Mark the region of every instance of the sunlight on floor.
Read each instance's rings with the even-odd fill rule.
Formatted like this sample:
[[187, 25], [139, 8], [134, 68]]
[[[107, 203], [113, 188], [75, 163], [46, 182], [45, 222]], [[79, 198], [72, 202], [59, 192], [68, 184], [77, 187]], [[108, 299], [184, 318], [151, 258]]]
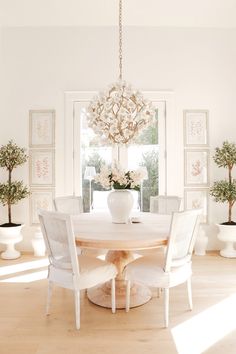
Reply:
[[48, 266], [49, 262], [48, 263], [48, 258], [46, 258], [42, 259], [28, 262], [18, 263], [13, 265], [3, 266], [0, 267], [0, 276], [3, 276], [20, 272], [32, 269], [44, 267]]
[[236, 294], [234, 294], [217, 304], [200, 313], [189, 320], [175, 327], [171, 330], [176, 347], [179, 354], [201, 354], [224, 337], [236, 329], [235, 312], [234, 310], [236, 301]]
[[0, 280], [0, 283], [4, 282], [7, 283], [27, 283], [44, 279], [46, 279], [48, 274], [48, 270], [43, 270], [45, 271], [33, 272], [19, 276], [12, 277], [2, 280]]
[[[35, 281], [48, 278], [47, 277], [48, 271], [47, 269], [43, 270], [38, 270], [41, 268], [47, 267], [49, 263], [48, 258], [44, 258], [38, 260], [26, 262], [19, 263], [11, 265], [5, 266], [1, 266], [0, 269], [0, 276], [4, 277], [4, 279], [0, 280], [0, 283], [26, 283]], [[20, 275], [17, 273], [26, 272], [29, 271], [28, 273]], [[14, 275], [10, 277], [8, 277], [10, 275]]]

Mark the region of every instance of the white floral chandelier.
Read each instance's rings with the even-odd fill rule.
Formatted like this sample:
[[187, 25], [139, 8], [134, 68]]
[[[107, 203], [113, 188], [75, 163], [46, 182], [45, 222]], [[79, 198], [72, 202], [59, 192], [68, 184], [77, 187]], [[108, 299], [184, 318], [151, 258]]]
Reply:
[[118, 144], [126, 144], [132, 142], [133, 139], [139, 135], [142, 130], [152, 123], [155, 113], [155, 108], [152, 103], [145, 99], [139, 90], [135, 90], [122, 79], [122, 8], [122, 0], [119, 0], [119, 81], [113, 84], [111, 84], [105, 92], [101, 93], [90, 102], [88, 109], [88, 126], [92, 128], [96, 133], [103, 137], [107, 138], [110, 142]]

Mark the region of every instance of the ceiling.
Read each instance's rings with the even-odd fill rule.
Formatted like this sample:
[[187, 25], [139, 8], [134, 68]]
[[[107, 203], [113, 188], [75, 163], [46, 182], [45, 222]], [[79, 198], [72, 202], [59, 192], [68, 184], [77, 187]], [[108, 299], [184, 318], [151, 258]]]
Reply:
[[[118, 7], [118, 0], [0, 0], [0, 26], [112, 26], [117, 25]], [[136, 26], [177, 27], [197, 27], [220, 28], [236, 28], [236, 0], [123, 0], [124, 13], [123, 17], [125, 25]]]

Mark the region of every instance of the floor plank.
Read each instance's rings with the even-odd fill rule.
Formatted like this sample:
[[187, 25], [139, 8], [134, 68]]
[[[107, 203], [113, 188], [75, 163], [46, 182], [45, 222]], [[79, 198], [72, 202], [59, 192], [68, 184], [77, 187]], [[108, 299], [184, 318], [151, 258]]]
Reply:
[[20, 259], [12, 261], [0, 260], [0, 301], [1, 305], [0, 328], [0, 354], [58, 354], [62, 353], [77, 354], [91, 354], [95, 353], [108, 354], [198, 354], [202, 353], [213, 354], [232, 354], [236, 352], [236, 319], [235, 312], [236, 294], [235, 259], [228, 259], [221, 257], [216, 253], [211, 253], [206, 256], [193, 256], [193, 298], [194, 308], [192, 312], [188, 311], [186, 287], [182, 285], [171, 290], [170, 299], [170, 326], [167, 330], [163, 328], [163, 297], [158, 298], [156, 290], [153, 290], [153, 297], [150, 302], [140, 307], [131, 309], [129, 313], [119, 309], [116, 314], [112, 314], [110, 310], [99, 307], [89, 302], [84, 291], [82, 295], [81, 308], [81, 331], [75, 331], [73, 294], [65, 289], [55, 288], [53, 293], [51, 315], [45, 316], [45, 307], [47, 287], [47, 279], [30, 280], [26, 278], [45, 271], [47, 267], [40, 265], [31, 270], [27, 269], [18, 272], [13, 266], [19, 264], [23, 265], [41, 260], [30, 255], [23, 255]]

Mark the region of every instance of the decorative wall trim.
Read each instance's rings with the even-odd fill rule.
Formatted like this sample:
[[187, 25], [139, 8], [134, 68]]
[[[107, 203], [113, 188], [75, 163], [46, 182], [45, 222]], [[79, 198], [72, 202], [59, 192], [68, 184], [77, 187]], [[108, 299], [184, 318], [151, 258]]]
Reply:
[[51, 147], [51, 148], [55, 146], [55, 110], [29, 110], [29, 148], [40, 148], [44, 147], [47, 148]]
[[55, 193], [55, 123], [56, 115], [54, 109], [44, 109], [40, 110], [29, 110], [29, 178], [30, 192], [31, 192], [29, 200], [30, 204], [30, 225], [38, 225], [39, 222], [37, 212], [38, 209], [53, 210], [53, 201]]
[[190, 209], [201, 208], [203, 211], [201, 223], [208, 223], [209, 207], [209, 157], [210, 153], [209, 144], [209, 111], [202, 109], [188, 109], [183, 111], [183, 123], [184, 145], [184, 209]]

